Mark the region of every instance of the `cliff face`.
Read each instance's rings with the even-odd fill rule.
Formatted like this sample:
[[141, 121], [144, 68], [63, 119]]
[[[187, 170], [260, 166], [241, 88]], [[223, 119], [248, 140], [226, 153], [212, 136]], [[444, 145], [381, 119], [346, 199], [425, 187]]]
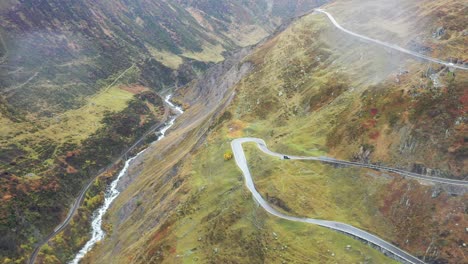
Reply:
[[[0, 146], [2, 150], [0, 157], [0, 172], [2, 184], [8, 187], [1, 190], [0, 230], [4, 239], [0, 240], [0, 255], [17, 260], [27, 257], [33, 244], [53, 229], [63, 216], [77, 191], [92, 175], [125, 149], [147, 128], [165, 119], [162, 103], [155, 93], [167, 88], [184, 86], [214, 64], [222, 61], [227, 54], [241, 47], [254, 44], [270, 34], [283, 21], [310, 8], [315, 2], [305, 4], [300, 1], [189, 1], [179, 0], [153, 1], [147, 0], [129, 1], [125, 0], [109, 1], [8, 0], [0, 2]], [[129, 130], [121, 124], [134, 124], [136, 128]], [[274, 11], [283, 8], [285, 2], [289, 3], [284, 13]]]

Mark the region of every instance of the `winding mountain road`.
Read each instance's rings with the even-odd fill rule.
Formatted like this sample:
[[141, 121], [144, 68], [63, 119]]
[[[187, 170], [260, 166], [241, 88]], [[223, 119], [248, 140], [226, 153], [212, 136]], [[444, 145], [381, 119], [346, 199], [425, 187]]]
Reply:
[[87, 192], [94, 182], [97, 177], [103, 172], [109, 169], [117, 163], [122, 160], [126, 160], [124, 167], [121, 171], [126, 171], [129, 165], [141, 152], [131, 159], [127, 159], [127, 157], [132, 150], [144, 140], [145, 140], [148, 135], [153, 133], [158, 129], [162, 129], [158, 132], [162, 135], [156, 140], [158, 141], [164, 137], [167, 131], [174, 123], [177, 116], [183, 113], [182, 108], [175, 106], [170, 100], [172, 95], [168, 95], [164, 100], [168, 107], [177, 113], [176, 117], [172, 117], [168, 122], [164, 123], [160, 123], [153, 126], [142, 136], [123, 154], [113, 163], [109, 166], [102, 170], [93, 177], [86, 186], [83, 187], [78, 196], [73, 203], [65, 220], [61, 223], [47, 236], [43, 240], [36, 244], [34, 249], [28, 261], [28, 264], [34, 264], [39, 253], [42, 247], [58, 234], [62, 232], [69, 224], [71, 220], [75, 213], [83, 202]]
[[244, 138], [248, 140], [244, 142], [256, 142], [260, 150], [265, 153], [271, 156], [275, 156], [279, 158], [284, 158], [286, 155], [289, 159], [298, 160], [311, 160], [324, 162], [334, 164], [357, 167], [368, 168], [381, 171], [386, 171], [396, 173], [402, 176], [428, 182], [433, 183], [445, 184], [455, 186], [460, 186], [468, 188], [468, 181], [463, 180], [459, 180], [429, 176], [416, 173], [394, 168], [370, 164], [340, 160], [323, 156], [319, 157], [294, 156], [273, 152], [267, 148], [265, 143], [262, 139], [254, 138]]
[[27, 84], [31, 82], [32, 80], [38, 76], [39, 72], [35, 72], [33, 75], [24, 82], [23, 83], [13, 87], [8, 88], [4, 90], [4, 93], [8, 93], [14, 90], [15, 90], [19, 89], [23, 87]]
[[356, 33], [346, 29], [341, 26], [330, 13], [322, 9], [315, 9], [315, 11], [321, 13], [325, 14], [334, 25], [336, 27], [342, 31], [353, 36], [363, 39], [367, 41], [375, 43], [398, 51], [404, 53], [408, 54], [412, 56], [417, 57], [424, 60], [436, 63], [450, 67], [463, 70], [468, 70], [468, 67], [461, 65], [456, 64], [427, 56], [407, 49], [401, 47], [396, 45], [378, 40]]
[[79, 208], [83, 201], [88, 190], [94, 182], [94, 181], [97, 177], [100, 174], [97, 174], [80, 192], [78, 197], [75, 200], [67, 216], [64, 221], [55, 228], [53, 232], [52, 232], [39, 243], [35, 246], [34, 250], [29, 259], [28, 263], [30, 264], [34, 264], [38, 254], [43, 246], [47, 243], [54, 237], [65, 229], [68, 225], [77, 209]]
[[[291, 156], [274, 152], [268, 149], [264, 140], [256, 138], [240, 138], [232, 141], [231, 146], [237, 166], [239, 167], [243, 174], [247, 187], [252, 194], [257, 203], [269, 213], [280, 218], [292, 221], [314, 224], [346, 233], [364, 240], [373, 244], [391, 253], [404, 261], [415, 264], [424, 263], [424, 262], [401, 249], [382, 239], [367, 232], [347, 224], [331, 221], [290, 216], [282, 213], [272, 207], [267, 203], [256, 189], [249, 169], [242, 145], [244, 143], [255, 143], [260, 150], [268, 155], [283, 158], [286, 156], [290, 159], [297, 160], [313, 160], [331, 163], [343, 164], [371, 168], [365, 164], [361, 164], [341, 161], [323, 157], [313, 157]], [[413, 177], [427, 181], [438, 182], [443, 182], [450, 179], [435, 178], [394, 169], [392, 171], [408, 177]], [[458, 181], [457, 185], [462, 184], [468, 187], [468, 182], [464, 181]], [[448, 181], [448, 184], [453, 184]]]
[[[333, 158], [325, 157], [318, 157], [314, 159], [316, 160], [328, 163], [350, 166], [366, 168], [374, 169], [375, 170], [391, 172], [396, 173], [402, 176], [428, 182], [435, 183], [444, 184], [454, 186], [460, 186], [468, 189], [468, 181], [464, 180], [460, 180], [445, 178], [434, 177], [407, 171], [402, 170], [400, 169], [370, 164], [354, 162], [339, 160]], [[299, 157], [296, 159], [303, 159], [307, 160], [312, 158], [306, 157]]]

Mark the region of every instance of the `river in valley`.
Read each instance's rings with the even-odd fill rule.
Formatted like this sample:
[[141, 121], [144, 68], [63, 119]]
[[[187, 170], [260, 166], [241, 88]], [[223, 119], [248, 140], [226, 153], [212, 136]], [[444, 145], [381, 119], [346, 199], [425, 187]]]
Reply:
[[[95, 211], [91, 222], [92, 228], [91, 238], [85, 245], [77, 254], [73, 260], [68, 264], [78, 264], [83, 257], [94, 247], [96, 243], [100, 241], [104, 238], [105, 234], [104, 230], [102, 228], [102, 222], [103, 218], [113, 201], [117, 198], [120, 193], [117, 189], [117, 185], [122, 178], [127, 172], [132, 163], [139, 155], [143, 154], [147, 150], [145, 149], [130, 159], [126, 161], [124, 166], [119, 173], [117, 177], [111, 184], [107, 191], [106, 191], [103, 205]], [[181, 108], [175, 105], [170, 101], [172, 95], [168, 95], [165, 99], [165, 103], [170, 107], [171, 111], [175, 113], [166, 124], [166, 125], [157, 132], [155, 133], [159, 135], [159, 137], [156, 142], [159, 141], [165, 137], [167, 131], [173, 126], [175, 121], [183, 112]]]

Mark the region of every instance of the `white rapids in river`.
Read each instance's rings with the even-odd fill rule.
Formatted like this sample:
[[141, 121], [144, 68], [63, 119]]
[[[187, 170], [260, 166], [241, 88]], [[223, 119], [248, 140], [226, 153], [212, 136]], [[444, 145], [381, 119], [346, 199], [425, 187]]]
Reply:
[[[117, 189], [117, 186], [121, 178], [125, 175], [133, 160], [146, 151], [145, 149], [132, 158], [126, 161], [124, 167], [120, 172], [117, 178], [111, 183], [110, 188], [105, 192], [104, 204], [100, 208], [96, 210], [91, 224], [92, 226], [92, 234], [91, 238], [85, 245], [77, 254], [73, 260], [68, 263], [70, 264], [78, 264], [85, 255], [93, 248], [96, 243], [100, 241], [104, 238], [105, 234], [104, 230], [102, 228], [102, 220], [105, 214], [114, 200], [117, 198], [120, 193]], [[168, 95], [165, 99], [165, 103], [174, 111], [176, 112], [176, 115], [170, 119], [170, 121], [159, 131], [160, 135], [157, 141], [158, 141], [164, 138], [167, 131], [173, 126], [175, 121], [184, 111], [179, 107], [170, 102], [172, 95]]]

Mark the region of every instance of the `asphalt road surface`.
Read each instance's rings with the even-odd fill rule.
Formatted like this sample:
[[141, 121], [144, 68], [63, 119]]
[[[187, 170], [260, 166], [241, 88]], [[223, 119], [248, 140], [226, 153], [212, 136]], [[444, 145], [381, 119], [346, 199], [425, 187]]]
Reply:
[[[315, 160], [335, 163], [336, 160], [320, 157], [312, 157], [292, 156], [273, 152], [267, 148], [266, 144], [262, 139], [254, 138], [240, 138], [232, 141], [231, 146], [237, 166], [239, 167], [243, 174], [245, 181], [247, 187], [252, 194], [256, 202], [269, 213], [280, 218], [292, 221], [308, 223], [318, 225], [349, 234], [371, 243], [409, 263], [419, 264], [424, 262], [401, 249], [378, 237], [367, 232], [347, 224], [333, 221], [296, 217], [284, 214], [271, 207], [263, 198], [256, 189], [249, 169], [242, 145], [249, 142], [257, 144], [260, 150], [269, 155], [283, 159], [286, 157], [293, 160]], [[427, 177], [423, 175], [417, 175], [425, 180], [433, 181], [435, 177]], [[447, 179], [435, 178], [439, 182]], [[409, 175], [403, 175], [409, 177], [413, 173], [405, 172]], [[400, 169], [393, 172], [399, 173]], [[467, 181], [463, 183], [467, 186]]]
[[461, 65], [448, 62], [438, 59], [426, 56], [413, 51], [411, 51], [396, 45], [378, 40], [353, 32], [342, 27], [335, 19], [331, 14], [326, 11], [322, 9], [315, 9], [315, 11], [321, 13], [325, 14], [334, 25], [336, 27], [342, 31], [353, 36], [363, 39], [367, 41], [375, 43], [407, 54], [417, 57], [421, 59], [440, 64], [450, 67], [463, 70], [468, 70], [468, 67]]
[[374, 169], [374, 170], [392, 172], [408, 178], [412, 178], [421, 181], [432, 183], [436, 183], [465, 188], [468, 190], [468, 181], [464, 180], [459, 180], [444, 178], [435, 177], [416, 173], [394, 168], [372, 164], [363, 163], [340, 160], [328, 157], [317, 157], [295, 156], [277, 153], [272, 151], [267, 148], [265, 142], [261, 139], [253, 138], [249, 138], [250, 142], [256, 142], [259, 148], [266, 154], [280, 158], [284, 158], [286, 155], [289, 159], [300, 160], [312, 160], [341, 165], [358, 167]]

